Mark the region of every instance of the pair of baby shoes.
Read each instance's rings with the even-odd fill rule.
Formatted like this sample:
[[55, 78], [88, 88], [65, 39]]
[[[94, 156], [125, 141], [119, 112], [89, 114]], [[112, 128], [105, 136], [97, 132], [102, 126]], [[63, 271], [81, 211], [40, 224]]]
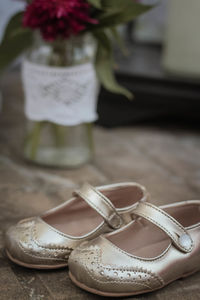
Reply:
[[158, 207], [147, 202], [148, 195], [144, 187], [136, 183], [119, 183], [95, 188], [86, 183], [81, 189], [74, 192], [73, 197], [61, 205], [47, 212], [41, 216], [23, 220], [8, 230], [6, 234], [6, 252], [9, 258], [14, 262], [25, 267], [41, 269], [54, 269], [69, 266], [69, 274], [71, 279], [77, 286], [90, 292], [104, 296], [118, 297], [123, 296], [129, 296], [153, 291], [161, 288], [178, 278], [185, 277], [200, 270], [200, 200], [191, 200]]

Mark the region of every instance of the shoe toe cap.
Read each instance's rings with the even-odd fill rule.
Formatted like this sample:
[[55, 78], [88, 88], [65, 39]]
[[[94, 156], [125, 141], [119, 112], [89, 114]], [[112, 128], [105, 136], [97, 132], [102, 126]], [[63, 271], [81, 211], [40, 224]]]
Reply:
[[66, 247], [66, 249], [61, 247], [60, 249], [56, 243], [51, 245], [51, 240], [49, 239], [45, 242], [38, 241], [34, 235], [34, 232], [38, 224], [38, 218], [32, 218], [34, 219], [23, 220], [14, 226], [9, 228], [5, 235], [5, 243], [6, 251], [10, 259], [16, 263], [28, 267], [42, 269], [60, 268], [61, 267], [67, 266], [67, 262], [69, 255], [71, 251], [71, 248]]
[[33, 223], [28, 221], [29, 222], [19, 223], [15, 226], [11, 226], [7, 231], [5, 235], [5, 245], [7, 253], [14, 259], [26, 263], [26, 257], [29, 251], [30, 251], [31, 239], [30, 230]]
[[[85, 285], [90, 288], [98, 288], [98, 284], [100, 268], [98, 264], [98, 249], [96, 248], [87, 247], [85, 248], [81, 245], [74, 250], [70, 256], [68, 261], [69, 269], [73, 277], [80, 283]], [[84, 245], [84, 246], [88, 243], [86, 242]]]
[[69, 269], [75, 284], [89, 291], [102, 295], [114, 295], [121, 296], [137, 294], [143, 292], [147, 292], [160, 286], [157, 278], [153, 277], [152, 273], [145, 270], [134, 264], [128, 266], [120, 264], [116, 258], [115, 253], [109, 253], [109, 264], [104, 261], [103, 257], [105, 257], [107, 252], [97, 239], [96, 243], [89, 242], [81, 245], [73, 251], [69, 259]]

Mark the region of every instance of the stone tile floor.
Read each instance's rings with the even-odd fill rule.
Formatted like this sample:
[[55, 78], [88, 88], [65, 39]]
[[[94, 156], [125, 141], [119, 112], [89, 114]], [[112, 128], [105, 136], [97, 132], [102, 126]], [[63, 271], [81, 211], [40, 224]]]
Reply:
[[[93, 300], [102, 298], [80, 290], [71, 283], [66, 269], [54, 271], [35, 271], [16, 266], [7, 259], [4, 253], [3, 233], [7, 227], [24, 217], [37, 214], [62, 202], [69, 197], [72, 191], [85, 181], [95, 185], [130, 180], [138, 181], [146, 186], [151, 194], [153, 203], [160, 204], [189, 199], [200, 199], [200, 138], [199, 131], [183, 130], [173, 128], [145, 127], [138, 126], [108, 130], [96, 127], [94, 131], [96, 147], [96, 154], [94, 162], [75, 170], [61, 170], [41, 168], [25, 163], [21, 156], [21, 143], [23, 135], [24, 118], [22, 112], [22, 95], [18, 74], [10, 74], [2, 81], [4, 100], [3, 113], [0, 114], [0, 249], [0, 300], [22, 300], [26, 299], [39, 300], [80, 300], [84, 299]], [[174, 282], [167, 287], [157, 292], [143, 296], [128, 298], [131, 299], [166, 300], [178, 299], [187, 300], [200, 300], [200, 272], [190, 277]]]

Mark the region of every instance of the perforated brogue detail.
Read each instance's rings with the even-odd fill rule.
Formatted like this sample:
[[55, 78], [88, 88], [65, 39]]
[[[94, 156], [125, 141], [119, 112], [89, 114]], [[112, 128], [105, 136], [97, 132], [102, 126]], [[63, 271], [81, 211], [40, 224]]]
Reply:
[[135, 285], [139, 288], [144, 289], [144, 287], [150, 290], [159, 287], [163, 285], [163, 282], [161, 278], [149, 270], [135, 266], [131, 267], [127, 267], [123, 266], [120, 267], [114, 266], [114, 262], [109, 265], [104, 265], [102, 261], [102, 250], [97, 246], [92, 246], [86, 247], [87, 243], [85, 243], [80, 246], [71, 254], [70, 258], [71, 262], [79, 265], [81, 264], [83, 268], [87, 271], [88, 276], [93, 280], [99, 283], [104, 284], [108, 284], [110, 283], [124, 285], [130, 284], [132, 287]]

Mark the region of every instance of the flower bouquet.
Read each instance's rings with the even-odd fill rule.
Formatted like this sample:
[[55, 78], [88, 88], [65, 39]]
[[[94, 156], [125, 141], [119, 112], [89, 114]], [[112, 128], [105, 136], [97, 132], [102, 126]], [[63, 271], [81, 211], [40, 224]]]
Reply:
[[0, 47], [0, 72], [21, 54], [26, 52], [26, 58], [23, 63], [22, 74], [25, 96], [25, 113], [28, 120], [28, 131], [25, 141], [25, 157], [35, 162], [53, 166], [76, 166], [90, 159], [93, 149], [91, 123], [97, 119], [96, 104], [98, 89], [98, 81], [111, 92], [120, 93], [131, 99], [132, 95], [128, 90], [117, 83], [114, 76], [113, 41], [116, 40], [121, 46], [121, 39], [117, 27], [135, 18], [152, 7], [132, 0], [26, 0], [24, 11], [18, 13], [13, 16], [6, 27]]

